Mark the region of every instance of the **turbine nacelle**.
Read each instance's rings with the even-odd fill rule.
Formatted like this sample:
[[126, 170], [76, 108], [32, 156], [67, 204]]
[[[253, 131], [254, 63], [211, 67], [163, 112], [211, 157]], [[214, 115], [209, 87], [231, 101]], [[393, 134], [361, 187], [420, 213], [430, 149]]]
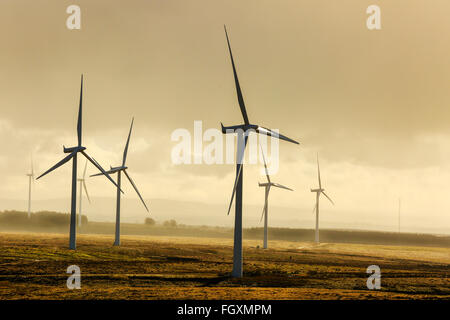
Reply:
[[247, 131], [248, 132], [252, 130], [256, 133], [257, 133], [287, 141], [295, 144], [299, 144], [298, 142], [268, 128], [262, 127], [258, 125], [250, 124], [245, 124], [225, 127], [221, 122], [222, 133], [224, 134], [229, 133], [234, 133], [238, 130], [241, 130], [248, 135]]
[[[112, 174], [122, 171], [124, 171], [129, 168], [126, 166], [122, 166], [114, 167], [110, 166], [110, 170], [107, 171], [107, 173]], [[93, 176], [102, 175], [100, 174], [93, 174], [95, 175], [91, 175], [91, 177]]]
[[112, 167], [112, 165], [110, 170], [115, 172], [120, 171], [122, 171], [128, 169], [128, 167], [126, 166]]
[[248, 131], [249, 130], [253, 130], [256, 132], [259, 126], [258, 125], [246, 124], [237, 125], [233, 126], [227, 126], [229, 127], [224, 126], [221, 122], [222, 133], [224, 134], [229, 133], [234, 133], [238, 130], [242, 130], [244, 133]]
[[[124, 171], [124, 173], [127, 168], [128, 170], [128, 167], [126, 166], [122, 166], [114, 167], [110, 166], [110, 170], [106, 171], [107, 174], [113, 174]], [[90, 175], [90, 177], [98, 176], [103, 175], [105, 174], [103, 173], [98, 173], [96, 174]]]
[[321, 193], [325, 191], [325, 189], [320, 188], [318, 189], [311, 189], [311, 192], [317, 192]]
[[79, 146], [66, 148], [67, 147], [63, 146], [63, 152], [66, 153], [81, 152], [87, 149], [86, 148], [86, 147]]
[[269, 183], [259, 183], [258, 181], [258, 185], [261, 187], [270, 186], [273, 184]]

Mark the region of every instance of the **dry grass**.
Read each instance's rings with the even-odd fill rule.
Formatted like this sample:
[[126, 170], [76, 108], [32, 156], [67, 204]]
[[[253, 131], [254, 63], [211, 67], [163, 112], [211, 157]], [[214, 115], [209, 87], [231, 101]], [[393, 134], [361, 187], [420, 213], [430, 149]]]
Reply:
[[[121, 247], [112, 247], [113, 237], [97, 235], [80, 235], [77, 240], [78, 251], [67, 250], [68, 240], [67, 235], [55, 234], [24, 234], [0, 233], [0, 299], [450, 299], [450, 248], [411, 247], [347, 244], [322, 244], [318, 246], [307, 242], [290, 242], [276, 241], [270, 242], [271, 249], [265, 250], [255, 248], [261, 241], [251, 240], [244, 242], [244, 278], [234, 279], [228, 276], [232, 266], [232, 240], [225, 239], [174, 237], [123, 236]], [[379, 265], [382, 272], [382, 289], [373, 291], [366, 288], [366, 267], [373, 264]], [[73, 264], [79, 265], [82, 273], [82, 290], [70, 290], [66, 289], [67, 267]]]

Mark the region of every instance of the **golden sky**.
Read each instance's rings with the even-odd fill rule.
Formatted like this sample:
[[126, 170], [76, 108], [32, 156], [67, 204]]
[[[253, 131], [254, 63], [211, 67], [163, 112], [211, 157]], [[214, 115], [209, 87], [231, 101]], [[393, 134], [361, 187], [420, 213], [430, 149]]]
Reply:
[[[296, 189], [293, 193], [276, 190], [270, 193], [270, 206], [291, 208], [288, 218], [299, 227], [313, 227], [314, 196], [308, 189], [316, 186], [315, 155], [319, 151], [325, 188], [336, 202], [335, 208], [323, 201], [321, 223], [326, 227], [377, 227], [396, 230], [397, 198], [402, 197], [405, 230], [450, 233], [450, 165], [450, 89], [449, 1], [445, 0], [343, 1], [300, 0], [217, 0], [45, 1], [1, 0], [0, 5], [0, 137], [1, 199], [26, 199], [29, 156], [33, 153], [37, 173], [41, 173], [62, 158], [62, 145], [71, 146], [77, 141], [75, 134], [80, 74], [85, 74], [83, 135], [87, 150], [105, 167], [119, 164], [131, 117], [136, 119], [128, 157], [130, 172], [150, 205], [153, 198], [213, 204], [224, 210], [210, 213], [205, 224], [214, 224], [219, 216], [224, 225], [232, 225], [232, 218], [225, 215], [235, 175], [232, 165], [205, 165], [175, 166], [171, 163], [170, 152], [175, 143], [170, 140], [171, 133], [178, 128], [193, 130], [193, 120], [202, 120], [204, 129], [242, 123], [222, 24], [227, 26], [250, 121], [275, 129], [301, 142], [300, 146], [280, 143], [280, 170], [272, 179]], [[70, 166], [66, 166], [35, 183], [34, 198], [42, 200], [70, 197]], [[257, 164], [245, 167], [244, 203], [262, 208], [264, 193], [256, 184], [264, 179]], [[92, 197], [114, 197], [114, 187], [101, 179], [90, 179], [89, 186]], [[372, 4], [380, 5], [382, 30], [370, 31], [366, 28], [366, 8]], [[81, 30], [68, 30], [66, 9], [71, 3], [81, 7]], [[246, 225], [258, 225], [260, 209], [244, 212]], [[283, 209], [271, 210], [274, 225], [283, 225]], [[93, 205], [85, 208], [95, 221], [96, 212], [114, 210]], [[137, 198], [130, 187], [126, 186], [126, 198]], [[160, 221], [171, 217], [153, 212]]]

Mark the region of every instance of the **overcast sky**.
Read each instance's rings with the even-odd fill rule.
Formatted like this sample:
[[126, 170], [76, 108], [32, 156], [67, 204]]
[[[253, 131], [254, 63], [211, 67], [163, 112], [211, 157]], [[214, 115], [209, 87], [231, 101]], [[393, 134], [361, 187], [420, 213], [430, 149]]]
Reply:
[[[42, 173], [63, 157], [62, 145], [73, 146], [76, 142], [76, 120], [81, 72], [85, 77], [83, 124], [84, 146], [104, 167], [119, 165], [132, 116], [136, 119], [128, 156], [129, 171], [149, 204], [154, 198], [222, 205], [223, 211], [211, 212], [209, 224], [225, 214], [236, 172], [232, 165], [175, 165], [171, 163], [171, 151], [175, 144], [169, 137], [174, 130], [184, 127], [193, 133], [194, 120], [202, 120], [204, 129], [242, 123], [223, 27], [227, 26], [250, 121], [274, 129], [302, 143], [298, 145], [280, 142], [280, 168], [273, 180], [293, 188], [296, 192], [272, 191], [269, 205], [298, 209], [298, 222], [308, 217], [312, 224], [297, 227], [313, 227], [314, 196], [309, 189], [316, 186], [315, 154], [320, 153], [323, 185], [336, 203], [334, 207], [323, 199], [321, 220], [328, 227], [342, 227], [350, 223], [365, 229], [367, 221], [376, 221], [386, 229], [396, 230], [398, 198], [402, 197], [402, 213], [406, 230], [450, 233], [450, 117], [449, 2], [445, 0], [360, 1], [286, 0], [217, 0], [45, 1], [1, 0], [0, 5], [0, 141], [1, 199], [26, 199], [29, 158], [33, 153], [36, 173]], [[40, 200], [67, 198], [67, 206], [59, 210], [69, 211], [71, 166], [67, 165], [36, 182], [33, 197]], [[244, 203], [263, 206], [264, 192], [256, 183], [264, 180], [259, 165], [247, 165], [244, 174]], [[114, 197], [114, 186], [100, 177], [88, 179], [92, 197]], [[370, 31], [366, 28], [366, 8], [373, 3], [380, 5], [382, 30]], [[81, 30], [68, 30], [66, 7], [75, 3], [81, 7]], [[126, 198], [137, 198], [132, 189], [125, 186]], [[95, 219], [95, 210], [90, 208], [91, 219]], [[88, 174], [96, 173], [90, 166]]]

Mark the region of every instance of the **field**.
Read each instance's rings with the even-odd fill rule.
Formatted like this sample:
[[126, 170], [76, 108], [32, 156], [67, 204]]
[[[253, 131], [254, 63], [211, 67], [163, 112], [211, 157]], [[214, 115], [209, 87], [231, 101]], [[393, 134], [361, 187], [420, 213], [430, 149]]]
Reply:
[[[122, 236], [122, 247], [112, 247], [113, 237], [106, 235], [79, 235], [77, 241], [78, 251], [67, 250], [68, 238], [65, 234], [0, 233], [0, 299], [255, 299], [450, 299], [450, 248], [328, 243], [316, 245], [310, 242], [270, 241], [268, 250], [259, 249], [260, 240], [244, 240], [244, 278], [235, 279], [228, 277], [232, 267], [232, 240], [221, 238], [172, 237], [164, 236]], [[366, 286], [366, 268], [370, 265], [378, 265], [381, 269], [381, 290], [368, 290]], [[81, 269], [81, 290], [70, 290], [65, 286], [68, 275], [65, 271], [69, 265], [78, 265]]]

